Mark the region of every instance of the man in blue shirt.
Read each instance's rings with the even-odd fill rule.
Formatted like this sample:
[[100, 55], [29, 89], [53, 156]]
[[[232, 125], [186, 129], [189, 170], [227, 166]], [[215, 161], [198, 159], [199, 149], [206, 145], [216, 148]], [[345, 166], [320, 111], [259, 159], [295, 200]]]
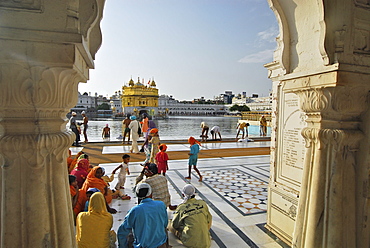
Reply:
[[151, 199], [152, 195], [152, 190], [149, 184], [145, 183], [141, 183], [137, 185], [136, 194], [138, 198], [143, 198], [139, 205], [133, 207], [127, 214], [123, 222], [120, 226], [117, 233], [118, 238], [119, 248], [133, 247], [138, 248], [142, 247], [149, 248], [167, 248], [167, 232], [166, 230], [168, 222], [168, 218], [165, 204], [161, 201], [156, 201]]

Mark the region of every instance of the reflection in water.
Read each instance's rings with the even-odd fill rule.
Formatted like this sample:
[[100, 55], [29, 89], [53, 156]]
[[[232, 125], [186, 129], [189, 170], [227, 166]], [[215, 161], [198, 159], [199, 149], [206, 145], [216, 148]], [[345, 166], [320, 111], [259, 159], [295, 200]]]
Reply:
[[[216, 125], [220, 127], [222, 137], [227, 138], [235, 138], [236, 134], [236, 129], [238, 118], [232, 117], [171, 117], [165, 120], [154, 120], [159, 130], [159, 134], [162, 140], [171, 140], [188, 139], [191, 135], [197, 139], [200, 139], [201, 130], [200, 123], [204, 120], [211, 128]], [[87, 134], [89, 141], [102, 141], [102, 131], [107, 123], [111, 129], [111, 141], [117, 141], [118, 136], [122, 135], [122, 120], [108, 119], [100, 119], [98, 120], [90, 120]], [[259, 126], [250, 126], [248, 129], [249, 133], [249, 137], [258, 136], [260, 135]], [[268, 127], [268, 137], [270, 134], [270, 127]]]

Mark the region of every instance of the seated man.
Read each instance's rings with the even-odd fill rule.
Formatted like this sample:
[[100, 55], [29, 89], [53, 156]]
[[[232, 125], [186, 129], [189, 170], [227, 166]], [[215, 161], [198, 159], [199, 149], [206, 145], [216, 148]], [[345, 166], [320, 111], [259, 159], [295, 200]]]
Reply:
[[199, 200], [195, 199], [195, 188], [190, 184], [188, 184], [183, 187], [182, 193], [183, 191], [184, 201], [177, 208], [173, 216], [172, 221], [169, 226], [169, 230], [175, 234], [182, 242], [186, 247], [209, 248], [211, 245], [210, 233], [209, 232], [212, 222], [212, 217], [208, 209], [207, 204], [203, 200]]
[[137, 197], [142, 199], [140, 203], [129, 211], [125, 217], [124, 222], [119, 226], [117, 234], [118, 238], [119, 248], [128, 247], [150, 247], [167, 248], [167, 231], [166, 231], [168, 219], [166, 207], [162, 201], [154, 201], [152, 198], [152, 190], [149, 184], [142, 183], [137, 186], [135, 193]]
[[168, 186], [168, 182], [165, 176], [158, 174], [157, 164], [151, 163], [146, 165], [144, 168], [144, 173], [146, 177], [146, 179], [141, 180], [141, 183], [147, 183], [151, 186], [153, 195], [153, 200], [159, 200], [164, 202], [167, 208], [167, 206], [168, 206], [170, 210], [175, 210], [177, 206], [172, 206], [170, 200], [170, 196]]

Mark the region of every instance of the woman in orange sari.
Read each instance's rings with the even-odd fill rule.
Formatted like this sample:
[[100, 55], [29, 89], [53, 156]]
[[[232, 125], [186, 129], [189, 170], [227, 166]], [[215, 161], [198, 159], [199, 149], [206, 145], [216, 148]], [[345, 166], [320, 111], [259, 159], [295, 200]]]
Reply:
[[86, 192], [78, 188], [76, 177], [77, 176], [71, 175], [69, 175], [70, 192], [71, 196], [73, 212], [74, 212], [74, 217], [76, 218], [79, 213], [83, 210], [83, 205], [84, 207], [85, 203], [87, 200]]
[[92, 168], [87, 177], [82, 187], [82, 191], [83, 189], [85, 192], [90, 188], [96, 188], [100, 190], [103, 194], [106, 200], [108, 212], [116, 212], [115, 209], [109, 207], [108, 204], [111, 203], [112, 199], [112, 195], [108, 193], [108, 185], [102, 178], [103, 174], [104, 176], [104, 171], [102, 167], [98, 166], [97, 166], [93, 168]]

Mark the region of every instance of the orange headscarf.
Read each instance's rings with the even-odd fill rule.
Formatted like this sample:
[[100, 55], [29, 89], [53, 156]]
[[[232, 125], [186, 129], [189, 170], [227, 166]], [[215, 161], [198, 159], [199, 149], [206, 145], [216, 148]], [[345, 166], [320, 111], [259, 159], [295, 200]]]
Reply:
[[[101, 170], [101, 167], [100, 166], [96, 166], [90, 171], [82, 187], [83, 190], [86, 191], [90, 188], [95, 188], [99, 189], [104, 195], [105, 189], [106, 186], [107, 188], [107, 184], [103, 179], [99, 178], [96, 177], [96, 171], [100, 168]], [[108, 200], [107, 201], [108, 203]]]
[[165, 157], [164, 157], [166, 153], [167, 147], [165, 144], [162, 144], [158, 146], [159, 150], [160, 150], [159, 155], [162, 159], [163, 160], [165, 160]]
[[90, 188], [96, 188], [100, 190], [104, 195], [107, 202], [108, 203], [110, 203], [112, 200], [112, 196], [108, 191], [105, 195], [105, 187], [108, 187], [108, 184], [101, 178], [97, 178], [96, 176], [96, 172], [99, 168], [103, 169], [101, 168], [103, 167], [97, 166], [93, 168], [92, 169], [89, 173], [82, 187], [82, 190], [86, 191], [85, 192]]
[[157, 128], [153, 128], [148, 132], [151, 134], [153, 134], [158, 133], [158, 129]]
[[194, 145], [196, 142], [199, 146], [200, 145], [202, 144], [193, 137], [190, 137], [188, 140], [188, 141], [190, 145]]
[[167, 146], [164, 144], [159, 145], [158, 147], [160, 151], [165, 152], [167, 150]]

